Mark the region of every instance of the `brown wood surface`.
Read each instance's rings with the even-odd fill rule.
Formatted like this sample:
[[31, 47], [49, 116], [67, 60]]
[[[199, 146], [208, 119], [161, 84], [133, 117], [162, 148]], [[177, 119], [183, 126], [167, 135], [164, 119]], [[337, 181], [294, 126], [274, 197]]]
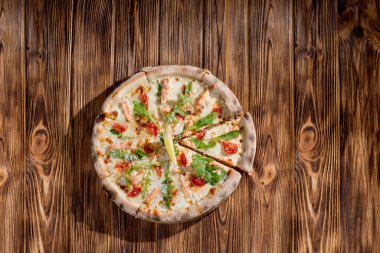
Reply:
[[[36, 1], [0, 0], [0, 218], [0, 252], [344, 252], [380, 252], [380, 4], [379, 0], [349, 1], [274, 0], [268, 1], [228, 0], [168, 0], [146, 1], [98, 0], [64, 1], [60, 0]], [[209, 69], [229, 86], [239, 99], [244, 109], [252, 113], [258, 136], [257, 151], [253, 176], [244, 175], [239, 186], [232, 196], [217, 209], [205, 217], [191, 222], [175, 225], [156, 224], [136, 219], [122, 212], [101, 190], [90, 156], [90, 138], [94, 118], [107, 95], [123, 80], [142, 67], [161, 64], [187, 64]]]

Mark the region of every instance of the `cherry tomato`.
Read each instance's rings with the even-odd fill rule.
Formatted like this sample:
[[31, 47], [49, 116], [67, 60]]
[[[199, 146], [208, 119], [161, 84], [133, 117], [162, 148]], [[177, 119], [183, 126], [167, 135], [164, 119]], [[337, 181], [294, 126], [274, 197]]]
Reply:
[[144, 152], [147, 154], [151, 154], [155, 151], [152, 149], [148, 146], [144, 146]]
[[115, 166], [121, 173], [124, 172], [126, 172], [131, 166], [131, 162], [127, 161], [119, 161]]
[[201, 131], [196, 134], [196, 138], [199, 140], [202, 140], [204, 137], [206, 133], [206, 130], [203, 130]]
[[162, 171], [163, 173], [162, 168], [161, 166], [160, 166], [154, 166], [154, 168], [158, 176], [162, 177]]
[[149, 133], [155, 136], [159, 135], [158, 134], [158, 128], [154, 123], [150, 122], [147, 124], [147, 128], [149, 132]]
[[184, 166], [186, 166], [187, 162], [187, 159], [185, 153], [181, 153], [179, 159], [180, 157], [180, 163]]
[[141, 193], [142, 189], [143, 188], [139, 187], [133, 186], [133, 189], [126, 195], [129, 197], [135, 197]]
[[219, 106], [217, 106], [213, 108], [213, 112], [217, 112], [219, 117], [223, 117], [222, 116], [223, 109]]
[[226, 153], [231, 154], [235, 154], [238, 150], [238, 145], [234, 143], [228, 141], [224, 141], [222, 142], [223, 146], [223, 147]]
[[194, 185], [198, 186], [202, 186], [206, 184], [204, 183], [206, 183], [204, 179], [200, 177], [193, 176], [191, 177], [191, 181]]
[[121, 133], [125, 131], [126, 131], [127, 127], [125, 125], [118, 123], [114, 123], [113, 128], [116, 132]]
[[182, 120], [186, 119], [184, 118], [186, 117], [180, 114], [177, 114], [175, 115], [178, 119]]
[[149, 98], [146, 92], [142, 91], [141, 94], [141, 98], [143, 103], [145, 104], [146, 108], [147, 109], [148, 109], [149, 99]]

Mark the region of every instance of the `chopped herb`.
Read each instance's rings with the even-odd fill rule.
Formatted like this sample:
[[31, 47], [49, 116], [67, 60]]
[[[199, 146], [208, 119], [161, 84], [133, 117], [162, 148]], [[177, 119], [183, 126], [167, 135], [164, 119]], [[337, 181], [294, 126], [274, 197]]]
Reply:
[[124, 139], [124, 140], [138, 138], [137, 136], [123, 136], [123, 134], [118, 132], [115, 130], [114, 129], [110, 129], [110, 132], [115, 135], [119, 138]]
[[150, 178], [149, 178], [151, 174], [151, 170], [149, 170], [147, 174], [142, 178], [142, 183], [143, 187], [142, 192], [142, 197], [144, 200], [148, 192], [149, 188], [151, 184], [151, 182]]
[[198, 130], [205, 126], [208, 126], [214, 124], [214, 121], [218, 115], [218, 113], [214, 112], [210, 114], [204, 117], [203, 117], [194, 123], [194, 125], [193, 125], [187, 129], [188, 131], [191, 130]]
[[189, 95], [192, 89], [192, 82], [189, 82], [186, 87], [184, 95], [180, 94], [180, 99], [176, 105], [174, 107], [172, 111], [168, 114], [166, 124], [167, 125], [170, 123], [176, 122], [177, 121], [178, 123], [178, 119], [174, 116], [177, 114], [181, 114], [179, 115], [186, 116], [187, 114], [187, 112], [182, 109], [183, 106], [187, 104], [190, 100]]
[[141, 158], [147, 157], [151, 156], [151, 154], [147, 154], [146, 152], [141, 149], [137, 149], [136, 154]]
[[[213, 161], [215, 161], [211, 158], [204, 157], [199, 154], [197, 154], [192, 156], [193, 161], [190, 165], [193, 170], [193, 172], [197, 177], [201, 177], [202, 178], [208, 183], [214, 186], [215, 185], [219, 183], [225, 176], [226, 175], [226, 171], [216, 166], [208, 164]], [[220, 174], [217, 173], [217, 171], [220, 171]]]
[[221, 141], [222, 140], [231, 140], [237, 137], [238, 137], [241, 132], [241, 130], [234, 130], [236, 131], [232, 131], [228, 133], [213, 138], [212, 141], [217, 142]]
[[146, 108], [143, 102], [134, 101], [134, 110], [135, 114], [140, 115], [138, 116], [143, 117], [145, 116], [158, 127], [158, 126], [157, 122]]
[[197, 138], [191, 137], [190, 140], [194, 143], [196, 148], [199, 149], [206, 149], [214, 147], [216, 144], [216, 142], [212, 141], [210, 141], [207, 143], [202, 140], [198, 140]]
[[128, 151], [121, 149], [114, 149], [108, 154], [112, 157], [125, 160], [126, 161], [132, 161], [139, 160], [140, 158], [138, 155], [130, 153]]
[[161, 82], [157, 80], [157, 95], [160, 102], [161, 102], [162, 88], [162, 83]]
[[173, 183], [173, 181], [170, 176], [170, 171], [169, 166], [168, 164], [167, 169], [165, 172], [165, 180], [163, 181], [162, 190], [163, 195], [163, 199], [167, 208], [170, 209], [171, 209], [171, 201], [174, 194], [173, 193], [174, 187], [172, 183]]
[[128, 171], [124, 172], [128, 175], [132, 173], [131, 172], [135, 170], [139, 171], [144, 168], [149, 169], [147, 170], [152, 170], [154, 165], [160, 165], [160, 163], [158, 162], [139, 162], [134, 164], [133, 164]]
[[164, 145], [164, 139], [162, 131], [159, 135], [160, 142]]

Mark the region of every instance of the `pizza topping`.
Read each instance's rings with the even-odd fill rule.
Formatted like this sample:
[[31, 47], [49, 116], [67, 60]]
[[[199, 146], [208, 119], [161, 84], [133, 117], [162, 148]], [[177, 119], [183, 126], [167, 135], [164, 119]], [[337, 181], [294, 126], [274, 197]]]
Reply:
[[215, 161], [214, 160], [214, 159], [206, 157], [204, 157], [199, 154], [195, 154], [192, 158], [193, 160], [191, 164], [190, 165], [193, 170], [193, 175], [199, 178], [201, 178], [206, 182], [212, 185], [216, 185], [217, 184], [225, 177], [226, 173], [226, 171], [217, 166], [210, 164]]
[[191, 179], [191, 183], [192, 181], [193, 185], [200, 186], [198, 187], [205, 185], [206, 183], [204, 179], [200, 177], [198, 177], [192, 176]]
[[223, 146], [223, 147], [226, 153], [231, 154], [235, 154], [238, 150], [238, 145], [234, 143], [228, 141], [224, 141], [222, 142]]
[[180, 114], [176, 114], [176, 116], [175, 114], [176, 118], [181, 119], [179, 120], [184, 120], [185, 118], [185, 116]]
[[213, 107], [213, 110], [212, 111], [217, 113], [218, 115], [218, 117], [222, 117], [223, 110], [222, 107], [219, 106], [217, 102], [216, 102]]
[[143, 103], [136, 101], [134, 101], [134, 110], [135, 114], [136, 114], [141, 117], [141, 118], [145, 116], [146, 117], [155, 125], [158, 126], [158, 124], [156, 120], [154, 118], [146, 108], [146, 107]]
[[165, 123], [166, 127], [169, 123], [173, 123], [176, 120], [175, 115], [179, 114], [184, 116], [188, 114], [183, 108], [190, 100], [189, 95], [192, 89], [192, 82], [189, 82], [186, 87], [186, 90], [184, 95], [180, 94], [180, 99], [176, 105], [174, 107], [172, 111], [168, 114], [166, 124]]
[[185, 130], [187, 131], [191, 131], [189, 130], [195, 131], [199, 130], [204, 127], [214, 124], [214, 121], [218, 115], [216, 112], [214, 112], [206, 116], [201, 118], [197, 121], [190, 127], [187, 129]]
[[161, 103], [166, 103], [168, 99], [169, 92], [170, 86], [170, 80], [168, 79], [164, 79], [162, 82], [162, 88], [161, 99]]
[[153, 191], [145, 201], [145, 202], [148, 206], [156, 197], [159, 193], [160, 192], [160, 188], [155, 188]]
[[111, 152], [109, 154], [111, 157], [125, 160], [126, 161], [132, 161], [139, 160], [140, 158], [137, 154], [133, 154], [123, 149], [113, 149], [115, 150], [111, 150]]
[[154, 123], [150, 122], [149, 122], [146, 127], [147, 127], [148, 131], [151, 135], [156, 136], [158, 135], [158, 128]]
[[165, 147], [167, 151], [171, 161], [172, 165], [177, 166], [176, 158], [176, 154], [173, 141], [171, 129], [170, 128], [166, 128], [164, 135], [164, 141]]
[[133, 189], [126, 195], [129, 197], [135, 197], [141, 193], [142, 192], [142, 188], [140, 187], [136, 187], [138, 186], [133, 185]]
[[182, 175], [181, 175], [180, 179], [182, 183], [183, 189], [186, 197], [190, 197], [192, 195], [191, 192], [190, 187], [189, 189], [190, 184], [186, 176]]
[[141, 94], [141, 99], [147, 109], [149, 108], [149, 98], [146, 92], [143, 91]]
[[162, 177], [162, 167], [160, 166], [154, 166], [154, 168], [156, 172], [156, 174], [160, 177]]
[[125, 125], [118, 123], [114, 123], [112, 129], [110, 130], [112, 130], [118, 134], [121, 133], [125, 132], [127, 128]]
[[148, 146], [146, 144], [144, 147], [144, 152], [147, 154], [153, 154], [154, 152], [154, 150]]
[[132, 116], [132, 112], [131, 112], [128, 100], [124, 98], [122, 102], [122, 108], [125, 116], [127, 120], [127, 121], [132, 122], [133, 120]]
[[193, 143], [195, 146], [195, 148], [202, 149], [206, 149], [210, 148], [215, 147], [217, 143], [223, 140], [227, 140], [225, 141], [231, 140], [237, 137], [238, 137], [241, 132], [241, 130], [236, 130], [213, 138], [207, 142], [203, 141], [202, 139], [191, 137], [190, 139]]
[[145, 198], [148, 193], [149, 188], [151, 184], [151, 181], [149, 177], [150, 177], [151, 173], [150, 169], [147, 174], [142, 178], [142, 187], [143, 185], [142, 194], [142, 198], [145, 199]]
[[173, 191], [174, 191], [173, 181], [170, 176], [170, 171], [169, 166], [165, 172], [165, 179], [162, 184], [163, 184], [161, 190], [162, 190], [163, 198], [164, 201], [167, 208], [170, 209], [171, 209], [172, 201], [172, 199], [174, 195]]
[[202, 140], [204, 137], [206, 133], [206, 132], [207, 131], [203, 130], [201, 131], [196, 134], [196, 138], [199, 140]]
[[185, 168], [187, 164], [187, 161], [186, 156], [184, 152], [182, 152], [179, 157], [180, 162]]
[[127, 161], [120, 161], [118, 162], [117, 162], [115, 166], [119, 171], [121, 173], [126, 172], [131, 166], [131, 162]]
[[207, 89], [203, 91], [199, 96], [196, 101], [194, 107], [195, 105], [195, 111], [199, 113], [201, 112], [205, 104], [208, 99], [209, 95], [209, 90]]
[[143, 169], [137, 173], [132, 179], [132, 181], [136, 183], [140, 183], [140, 180], [141, 182], [143, 178], [145, 173], [147, 172], [145, 171], [147, 170]]

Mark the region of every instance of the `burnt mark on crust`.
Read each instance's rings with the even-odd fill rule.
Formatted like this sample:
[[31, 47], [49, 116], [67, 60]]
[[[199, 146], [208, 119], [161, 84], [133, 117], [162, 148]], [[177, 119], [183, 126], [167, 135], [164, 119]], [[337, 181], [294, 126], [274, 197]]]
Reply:
[[228, 169], [227, 175], [230, 176], [232, 174], [233, 170], [231, 168], [229, 171]]
[[214, 187], [212, 188], [210, 188], [209, 193], [209, 194], [214, 195], [216, 190]]
[[117, 111], [114, 111], [110, 112], [104, 112], [104, 113], [107, 118], [116, 119], [118, 115], [118, 112]]
[[109, 197], [113, 200], [115, 200], [115, 199], [117, 195], [117, 193], [113, 190], [108, 188], [103, 185], [102, 188]]
[[106, 116], [106, 114], [104, 113], [99, 113], [101, 114], [97, 115], [96, 119], [96, 123], [99, 123], [105, 120]]

